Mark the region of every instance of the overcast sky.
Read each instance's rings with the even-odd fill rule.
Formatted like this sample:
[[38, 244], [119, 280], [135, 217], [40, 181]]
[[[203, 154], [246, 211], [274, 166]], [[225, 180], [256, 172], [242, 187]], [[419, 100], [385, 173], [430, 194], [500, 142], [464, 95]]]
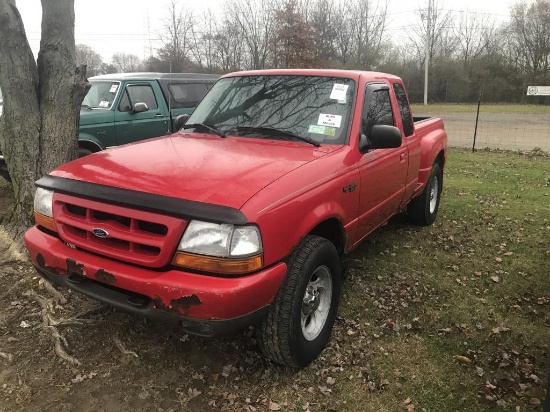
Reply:
[[[75, 0], [76, 18], [76, 42], [87, 44], [102, 55], [103, 59], [108, 62], [113, 54], [118, 52], [133, 53], [141, 58], [148, 57], [151, 49], [153, 53], [159, 47], [158, 34], [162, 27], [162, 20], [166, 15], [166, 0]], [[505, 20], [509, 14], [509, 7], [520, 0], [438, 0], [443, 9], [473, 13], [501, 21]], [[394, 39], [399, 37], [416, 18], [418, 9], [426, 7], [428, 0], [389, 0], [388, 19], [389, 23], [388, 32]], [[17, 5], [22, 15], [27, 33], [33, 52], [37, 55], [40, 39], [41, 9], [40, 0], [18, 0]], [[185, 7], [193, 7], [199, 14], [208, 8], [219, 10], [223, 0], [199, 0], [201, 1], [180, 0], [180, 4]]]

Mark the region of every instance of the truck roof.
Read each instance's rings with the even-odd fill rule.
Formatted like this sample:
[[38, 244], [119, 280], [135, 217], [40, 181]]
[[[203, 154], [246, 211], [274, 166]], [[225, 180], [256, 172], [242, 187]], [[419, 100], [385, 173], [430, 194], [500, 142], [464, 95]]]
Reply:
[[134, 73], [119, 73], [100, 75], [88, 78], [90, 80], [124, 80], [128, 79], [137, 80], [210, 80], [214, 83], [221, 75], [214, 74], [192, 73], [169, 73], [147, 72], [136, 72]]
[[267, 70], [256, 70], [235, 72], [224, 75], [223, 77], [248, 76], [257, 75], [296, 75], [317, 76], [340, 77], [352, 78], [357, 80], [361, 77], [366, 78], [367, 81], [372, 80], [379, 80], [383, 79], [400, 80], [400, 77], [390, 74], [378, 72], [353, 70], [318, 69], [271, 69]]

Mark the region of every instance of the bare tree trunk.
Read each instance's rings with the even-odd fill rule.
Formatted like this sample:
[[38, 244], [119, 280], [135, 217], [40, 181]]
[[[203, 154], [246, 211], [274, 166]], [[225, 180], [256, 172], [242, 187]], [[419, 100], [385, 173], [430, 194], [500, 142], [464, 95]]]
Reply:
[[76, 69], [74, 31], [74, 0], [41, 0], [43, 9], [41, 45], [37, 66], [26, 37], [22, 20], [13, 0], [0, 0], [0, 85], [4, 98], [4, 112], [0, 120], [0, 147], [5, 157], [12, 180], [15, 198], [15, 208], [8, 222], [1, 222], [16, 239], [20, 237], [22, 230], [33, 223], [32, 215], [34, 191], [34, 181], [58, 166], [75, 158], [77, 154], [79, 108], [89, 86], [85, 77], [85, 66]]

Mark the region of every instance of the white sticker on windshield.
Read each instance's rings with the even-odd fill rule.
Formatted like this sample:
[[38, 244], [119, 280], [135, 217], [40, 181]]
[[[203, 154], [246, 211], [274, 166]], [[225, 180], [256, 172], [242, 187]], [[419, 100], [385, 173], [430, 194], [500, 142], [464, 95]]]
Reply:
[[339, 128], [341, 124], [342, 116], [338, 115], [326, 114], [320, 114], [319, 117], [317, 125], [326, 126]]
[[98, 107], [103, 108], [108, 108], [110, 104], [109, 101], [100, 101], [98, 105]]
[[111, 89], [110, 87], [109, 93], [116, 93], [116, 92], [118, 88], [118, 84], [112, 84]]
[[346, 99], [346, 95], [349, 85], [335, 83], [333, 86], [332, 93], [331, 91], [330, 99], [334, 99], [339, 101], [343, 101], [345, 103]]

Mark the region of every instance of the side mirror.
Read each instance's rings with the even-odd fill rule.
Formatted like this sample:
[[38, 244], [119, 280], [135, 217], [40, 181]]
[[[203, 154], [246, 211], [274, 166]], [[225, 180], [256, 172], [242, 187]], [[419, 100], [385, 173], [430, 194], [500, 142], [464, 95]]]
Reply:
[[402, 143], [402, 137], [401, 132], [397, 127], [386, 125], [374, 125], [371, 130], [368, 138], [363, 134], [361, 134], [359, 145], [360, 152], [364, 153], [371, 149], [399, 148]]
[[135, 104], [133, 109], [133, 113], [139, 113], [144, 112], [149, 110], [148, 106], [144, 103], [140, 102]]
[[183, 114], [176, 117], [176, 121], [175, 128], [176, 130], [180, 130], [187, 121], [189, 119], [190, 115], [188, 114]]

